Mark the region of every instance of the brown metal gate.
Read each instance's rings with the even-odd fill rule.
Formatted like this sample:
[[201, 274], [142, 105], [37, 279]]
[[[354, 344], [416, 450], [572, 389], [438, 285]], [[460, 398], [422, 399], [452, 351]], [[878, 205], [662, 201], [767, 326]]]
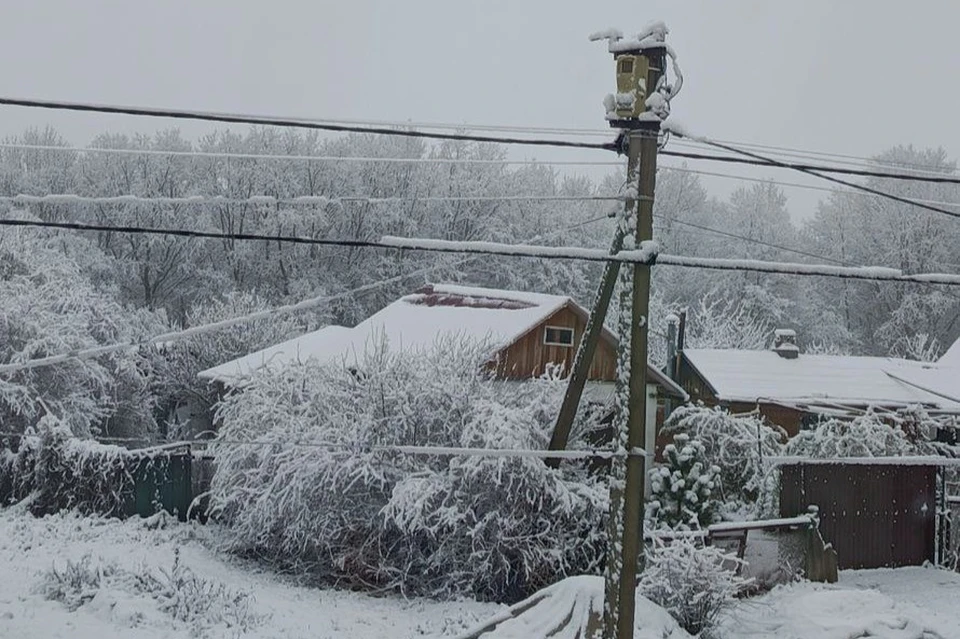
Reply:
[[847, 463], [832, 460], [828, 462], [811, 461], [782, 466], [780, 508], [782, 516], [793, 516], [806, 511], [809, 504], [819, 506], [820, 530], [824, 540], [832, 544], [838, 554], [838, 564], [841, 569], [891, 567], [920, 565], [927, 561], [935, 561], [937, 466]]

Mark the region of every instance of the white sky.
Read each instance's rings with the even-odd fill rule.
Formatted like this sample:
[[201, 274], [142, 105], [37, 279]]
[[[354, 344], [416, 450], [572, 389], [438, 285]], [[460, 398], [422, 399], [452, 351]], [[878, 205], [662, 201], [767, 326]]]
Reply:
[[[603, 45], [586, 41], [589, 32], [611, 26], [634, 32], [653, 19], [666, 20], [688, 82], [674, 104], [674, 116], [695, 132], [721, 139], [870, 156], [898, 143], [945, 147], [952, 157], [960, 156], [960, 134], [954, 124], [960, 94], [953, 79], [960, 64], [960, 4], [954, 0], [803, 0], [666, 0], [586, 2], [579, 0], [162, 0], [3, 0], [0, 43], [1, 95], [281, 115], [573, 127], [605, 127], [600, 101], [613, 87], [613, 64]], [[167, 123], [139, 118], [56, 113], [0, 106], [0, 135], [16, 134], [28, 126], [54, 125], [73, 143], [84, 144], [102, 130], [153, 131]], [[515, 156], [545, 159], [605, 159], [603, 152], [521, 150]], [[794, 216], [809, 216], [819, 194], [789, 189]], [[737, 168], [738, 172], [806, 181], [802, 176]], [[178, 124], [189, 137], [210, 130], [211, 124]], [[726, 180], [709, 180], [710, 191], [722, 194], [737, 184]], [[731, 167], [709, 165], [702, 168], [731, 172]]]

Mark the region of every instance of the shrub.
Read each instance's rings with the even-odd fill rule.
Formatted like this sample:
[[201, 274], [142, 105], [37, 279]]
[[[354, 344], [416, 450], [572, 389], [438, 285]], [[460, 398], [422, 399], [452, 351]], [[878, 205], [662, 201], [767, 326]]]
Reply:
[[666, 459], [664, 464], [653, 469], [650, 475], [652, 497], [648, 507], [649, 516], [656, 526], [665, 526], [672, 529], [687, 530], [704, 528], [716, 520], [717, 502], [714, 496], [719, 480], [720, 468], [705, 463], [703, 446], [698, 440], [691, 440], [686, 434], [679, 434], [663, 449]]
[[482, 372], [483, 349], [478, 345], [447, 343], [413, 357], [392, 354], [380, 344], [366, 354], [357, 370], [307, 363], [258, 374], [242, 391], [227, 398], [218, 412], [223, 440], [253, 442], [254, 446], [220, 446], [211, 495], [212, 516], [227, 526], [226, 548], [326, 582], [357, 587], [397, 588], [405, 593], [514, 601], [566, 575], [596, 571], [600, 558], [607, 493], [594, 479], [572, 476], [577, 471], [549, 469], [540, 459], [458, 457], [447, 455], [400, 455], [380, 447], [398, 445], [511, 449], [545, 448], [564, 386], [552, 376], [526, 384], [495, 382]]
[[600, 524], [606, 516], [606, 488], [597, 481], [577, 482], [564, 478], [559, 470], [550, 469], [539, 459], [469, 458], [452, 461], [447, 469], [400, 480], [383, 512], [385, 537], [397, 540], [397, 553], [390, 556], [387, 570], [412, 590], [434, 595], [468, 594], [482, 600], [515, 602], [567, 575], [597, 572], [603, 559], [604, 535]]
[[786, 433], [779, 426], [770, 426], [759, 416], [752, 414], [734, 415], [719, 407], [713, 408], [699, 405], [681, 407], [674, 411], [664, 431], [669, 434], [684, 433], [703, 444], [705, 462], [720, 468], [720, 478], [717, 497], [726, 503], [728, 508], [737, 509], [743, 505], [755, 503], [762, 495], [768, 472], [763, 460], [783, 454], [783, 443], [786, 439]]
[[41, 419], [34, 434], [29, 434], [16, 439], [19, 445], [16, 452], [6, 451], [0, 457], [0, 488], [3, 504], [23, 502], [32, 514], [41, 516], [71, 509], [86, 514], [120, 517], [127, 515], [132, 505], [135, 488], [135, 468], [142, 470], [166, 463], [165, 454], [152, 455], [145, 453], [74, 437], [66, 425], [48, 416]]
[[136, 575], [137, 590], [154, 598], [158, 603], [161, 610], [176, 619], [196, 627], [222, 626], [244, 630], [260, 625], [264, 618], [251, 610], [252, 598], [250, 594], [232, 589], [220, 582], [216, 582], [199, 576], [182, 563], [177, 549], [172, 567], [168, 570], [146, 571]]
[[0, 459], [0, 484], [7, 488], [6, 501], [12, 503], [27, 499], [30, 512], [38, 516], [54, 513], [64, 509], [75, 509], [83, 514], [122, 515], [126, 498], [133, 488], [133, 479], [127, 469], [132, 452], [119, 447], [99, 444], [91, 440], [81, 440], [73, 436], [66, 426], [51, 418], [45, 416], [38, 426], [36, 435], [28, 435], [19, 439], [19, 446], [15, 454], [7, 455]]
[[901, 429], [888, 423], [872, 412], [868, 412], [851, 420], [831, 419], [822, 422], [815, 429], [802, 431], [787, 444], [784, 454], [791, 456], [818, 458], [901, 456], [915, 453], [916, 449]]
[[701, 546], [693, 538], [679, 538], [666, 543], [658, 543], [648, 550], [646, 567], [639, 580], [638, 587], [643, 595], [669, 612], [685, 630], [704, 639], [711, 637], [721, 614], [734, 603], [737, 596], [750, 584], [749, 580], [739, 577], [735, 571], [741, 561], [713, 546]]

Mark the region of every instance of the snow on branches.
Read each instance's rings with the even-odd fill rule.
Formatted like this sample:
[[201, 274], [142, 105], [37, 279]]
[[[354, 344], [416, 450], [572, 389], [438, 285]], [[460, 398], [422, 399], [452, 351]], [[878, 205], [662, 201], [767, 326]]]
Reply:
[[715, 494], [718, 487], [720, 468], [706, 462], [704, 444], [681, 433], [674, 436], [674, 442], [664, 447], [665, 463], [652, 469], [650, 474], [651, 490], [651, 500], [648, 505], [647, 514], [654, 527], [664, 527], [674, 530], [700, 530], [715, 522], [717, 515], [717, 500]]
[[693, 405], [677, 408], [663, 431], [667, 434], [682, 433], [703, 444], [705, 461], [720, 468], [719, 483], [717, 496], [725, 503], [724, 510], [740, 510], [744, 505], [756, 503], [764, 489], [769, 471], [763, 460], [783, 454], [783, 444], [786, 440], [786, 432], [778, 426], [768, 424], [761, 416], [753, 413], [732, 414], [722, 408]]
[[539, 459], [430, 456], [405, 456], [372, 448], [393, 445], [543, 448], [564, 387], [552, 377], [525, 383], [491, 381], [481, 368], [484, 346], [452, 340], [420, 354], [396, 354], [383, 342], [371, 344], [357, 369], [308, 362], [257, 374], [242, 391], [226, 398], [218, 411], [222, 438], [212, 490], [212, 512], [226, 527], [226, 547], [333, 582], [400, 588], [405, 593], [441, 596], [465, 595], [494, 600], [519, 600], [534, 590], [567, 575], [595, 571], [602, 554], [606, 490], [598, 481], [549, 468]]

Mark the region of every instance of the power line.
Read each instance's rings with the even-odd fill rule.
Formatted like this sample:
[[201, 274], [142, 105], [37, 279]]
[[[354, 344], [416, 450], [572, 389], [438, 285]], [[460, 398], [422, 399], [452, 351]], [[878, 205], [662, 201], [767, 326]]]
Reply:
[[[204, 448], [211, 446], [311, 449], [325, 450], [343, 454], [384, 453], [397, 453], [408, 456], [451, 456], [460, 457], [566, 459], [571, 460], [623, 458], [629, 456], [642, 456], [646, 454], [644, 450], [618, 451], [606, 449], [572, 450], [555, 451], [540, 449], [509, 449], [413, 445], [355, 444], [323, 442], [269, 441], [243, 440], [217, 439], [172, 442], [162, 445], [162, 449], [199, 446]], [[147, 438], [130, 438], [96, 437], [95, 441], [114, 442], [144, 442]], [[0, 438], [29, 438], [30, 434], [5, 432], [0, 434]], [[138, 453], [143, 451], [135, 449], [130, 452]]]
[[[710, 258], [662, 254], [655, 251], [656, 242], [644, 242], [640, 250], [623, 251], [613, 254], [602, 254], [606, 261], [701, 268], [717, 270], [728, 270], [804, 276], [821, 276], [870, 281], [894, 281], [930, 284], [960, 285], [960, 275], [939, 273], [917, 274], [905, 274], [897, 269], [875, 266], [842, 266], [765, 261], [748, 259]], [[436, 239], [383, 236], [380, 240], [380, 245], [413, 250], [456, 252], [466, 251], [487, 252], [496, 255], [518, 255], [512, 251], [515, 245], [503, 245], [487, 242], [462, 242]], [[599, 249], [572, 248], [562, 249], [565, 255], [572, 255], [577, 251], [582, 251], [582, 257], [572, 258], [593, 261]], [[542, 257], [532, 253], [525, 253], [525, 257]]]
[[[771, 165], [794, 170], [860, 191], [912, 206], [953, 217], [960, 218], [960, 213], [938, 207], [862, 185], [837, 178], [801, 165], [786, 163], [745, 150], [734, 147], [702, 137], [692, 138], [719, 149], [742, 155], [750, 159], [743, 162], [765, 162]], [[687, 137], [682, 133], [673, 131], [676, 136]]]
[[[830, 193], [841, 193], [841, 194], [875, 198], [880, 196], [859, 191], [841, 190], [834, 188], [818, 186], [793, 182], [786, 182], [778, 180], [708, 171], [692, 169], [686, 167], [666, 166], [659, 167], [670, 171], [736, 180], [757, 183], [774, 185]], [[960, 206], [960, 202], [952, 202], [941, 200], [933, 200], [917, 198], [911, 198], [911, 202], [919, 202], [929, 204], [947, 206]]]
[[172, 228], [109, 225], [17, 219], [0, 219], [0, 226], [45, 228], [91, 232], [104, 232], [223, 240], [258, 241], [353, 248], [408, 248], [431, 252], [460, 253], [600, 262], [614, 261], [647, 263], [654, 254], [653, 247], [646, 247], [613, 255], [603, 249], [486, 242], [457, 242], [430, 245], [431, 240], [425, 240], [422, 248], [397, 246], [394, 242], [403, 241], [407, 238], [382, 238], [378, 240], [332, 239], [301, 236], [255, 234], [251, 233], [228, 233]]
[[[868, 157], [846, 154], [806, 150], [788, 147], [724, 140], [717, 140], [723, 143], [744, 148], [765, 151], [770, 151], [772, 155], [783, 157], [789, 157], [821, 160], [825, 158], [831, 158], [834, 163], [856, 166], [883, 166], [908, 170], [915, 173], [941, 176], [948, 167], [943, 165], [929, 164], [923, 164], [885, 160], [874, 157]], [[698, 143], [690, 140], [677, 140], [678, 145], [697, 148]]]
[[[732, 150], [735, 148], [721, 143], [703, 142], [716, 148], [727, 150], [733, 153], [740, 153], [754, 159], [747, 159], [722, 155], [689, 152], [664, 149], [659, 152], [663, 155], [690, 159], [759, 166], [776, 167], [796, 170], [820, 177], [825, 173], [831, 173], [907, 181], [950, 184], [960, 184], [960, 177], [939, 177], [857, 169], [852, 169], [813, 164], [786, 162], [781, 161], [742, 150]], [[854, 184], [834, 179], [835, 182], [849, 186]], [[680, 133], [674, 132], [679, 137]]]
[[[88, 348], [21, 362], [0, 365], [0, 373], [9, 373], [95, 357], [144, 346], [161, 346], [241, 324], [308, 309], [406, 279], [414, 275], [417, 271], [357, 287], [352, 290], [332, 295], [315, 297], [297, 303], [260, 311], [178, 331], [163, 333], [150, 338]], [[702, 258], [661, 254], [656, 257], [656, 264], [711, 269], [787, 274], [806, 276], [823, 276], [862, 280], [914, 282], [928, 284], [960, 285], [960, 275], [942, 274], [922, 274], [906, 275], [895, 269], [879, 267], [853, 267], [799, 264], [716, 258]], [[505, 245], [486, 242], [454, 242], [413, 238], [382, 237], [379, 243], [366, 242], [361, 245], [370, 246], [448, 252], [522, 256], [544, 258], [538, 251], [545, 249], [566, 254], [563, 259], [619, 260], [627, 262], [652, 261], [653, 247], [647, 247], [639, 251], [625, 251], [613, 256], [599, 249], [585, 249], [542, 247], [527, 245]], [[78, 225], [17, 220], [0, 220], [0, 225], [66, 228], [75, 229]], [[359, 245], [354, 242], [325, 239], [324, 243], [340, 245]], [[437, 269], [439, 265], [419, 270], [420, 273]], [[602, 219], [597, 218], [574, 226], [580, 226]], [[274, 237], [258, 237], [257, 239], [278, 240]], [[120, 227], [106, 227], [116, 231]], [[151, 228], [150, 232], [162, 232]]]
[[[0, 142], [0, 148], [64, 152], [114, 154], [136, 156], [184, 157], [292, 161], [387, 164], [470, 165], [513, 166], [623, 166], [622, 161], [596, 161], [506, 160], [437, 158], [407, 158], [356, 156], [333, 156], [270, 154], [231, 152], [182, 151], [151, 149], [131, 149], [88, 147], [70, 147], [50, 145], [38, 145]], [[707, 171], [675, 166], [661, 166], [660, 168], [672, 171], [758, 183], [770, 183], [782, 186], [831, 193], [836, 189], [793, 182]], [[916, 198], [914, 201], [937, 205], [960, 206], [960, 203]], [[868, 197], [868, 193], [846, 192]]]
[[884, 267], [839, 266], [722, 258], [707, 258], [658, 254], [656, 242], [644, 242], [640, 249], [628, 250], [612, 254], [603, 249], [576, 247], [559, 247], [524, 244], [509, 244], [481, 241], [455, 241], [425, 238], [383, 236], [378, 240], [329, 239], [293, 236], [206, 232], [193, 230], [83, 224], [77, 223], [0, 219], [0, 226], [51, 228], [70, 230], [189, 237], [193, 238], [249, 240], [359, 248], [389, 248], [436, 252], [601, 262], [616, 261], [626, 263], [654, 264], [725, 270], [733, 270], [803, 276], [821, 276], [874, 281], [894, 281], [930, 284], [960, 285], [960, 275], [939, 273], [919, 274], [905, 274], [896, 269]]
[[19, 194], [12, 196], [0, 196], [0, 201], [16, 204], [54, 204], [127, 205], [272, 205], [283, 204], [317, 206], [325, 206], [348, 202], [370, 204], [410, 203], [424, 202], [531, 201], [556, 201], [560, 202], [587, 201], [624, 201], [622, 196], [560, 196], [554, 195], [446, 196], [385, 197], [349, 196], [330, 197], [322, 196], [301, 196], [286, 198], [264, 195], [257, 195], [244, 198], [231, 198], [219, 196], [147, 197], [131, 195], [109, 196], [84, 196], [76, 194], [53, 194], [39, 195]]
[[674, 218], [661, 214], [656, 214], [655, 217], [666, 220], [672, 223], [689, 227], [722, 236], [762, 246], [826, 261], [839, 265], [849, 266], [852, 265], [823, 255], [808, 252], [803, 250], [777, 244], [728, 232], [723, 230], [694, 223]]
[[541, 139], [449, 133], [440, 133], [394, 128], [343, 124], [292, 118], [170, 109], [108, 105], [67, 101], [54, 101], [0, 97], [0, 105], [59, 110], [207, 121], [227, 123], [299, 128], [337, 132], [377, 134], [406, 137], [541, 146], [590, 149], [617, 151], [616, 142], [597, 143], [562, 140]]
[[0, 142], [0, 149], [31, 150], [61, 152], [69, 152], [81, 154], [111, 154], [137, 156], [186, 157], [220, 159], [240, 159], [284, 161], [331, 162], [389, 164], [470, 165], [517, 166], [523, 165], [534, 166], [624, 166], [622, 161], [596, 161], [574, 160], [567, 161], [547, 160], [527, 160], [456, 158], [344, 156], [251, 153], [243, 152], [184, 150], [140, 149], [97, 147], [77, 147]]

